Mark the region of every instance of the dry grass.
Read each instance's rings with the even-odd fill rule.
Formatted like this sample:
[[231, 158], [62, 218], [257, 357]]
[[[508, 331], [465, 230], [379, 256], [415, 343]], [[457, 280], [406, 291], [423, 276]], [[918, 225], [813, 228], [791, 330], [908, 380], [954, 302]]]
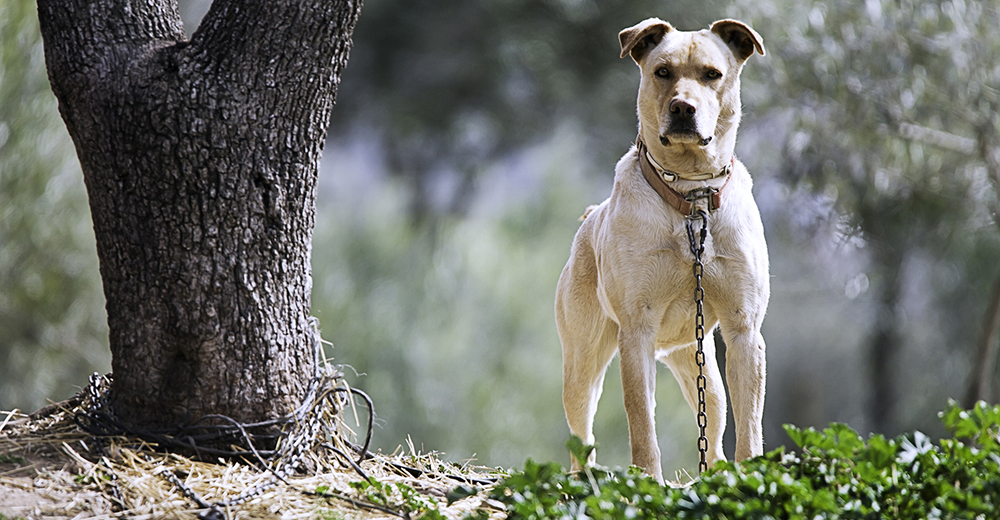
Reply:
[[[274, 480], [270, 472], [242, 462], [226, 461], [206, 462], [156, 450], [136, 439], [109, 436], [99, 442], [78, 427], [72, 418], [80, 410], [81, 396], [28, 416], [15, 412], [0, 412], [0, 518], [197, 518], [204, 510], [167, 478], [171, 472], [206, 503], [221, 502]], [[391, 455], [377, 454], [360, 463], [360, 469], [377, 483], [363, 493], [350, 484], [364, 481], [360, 473], [337, 455], [319, 447], [307, 453], [303, 467], [312, 468], [266, 488], [244, 503], [223, 509], [227, 519], [280, 518], [284, 519], [341, 518], [417, 518], [434, 509], [447, 518], [461, 518], [477, 511], [495, 519], [504, 517], [502, 507], [485, 499], [484, 492], [447, 504], [448, 493], [463, 483], [469, 486], [488, 487], [485, 481], [504, 476], [497, 470], [443, 462], [433, 454], [418, 454], [410, 447], [409, 454], [402, 449]], [[407, 497], [403, 495], [412, 489], [417, 493]]]

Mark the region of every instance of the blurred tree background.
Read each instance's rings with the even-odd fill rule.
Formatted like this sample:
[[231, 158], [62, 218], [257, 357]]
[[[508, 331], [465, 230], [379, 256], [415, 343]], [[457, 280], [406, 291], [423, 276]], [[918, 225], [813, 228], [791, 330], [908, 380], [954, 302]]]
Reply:
[[46, 403], [45, 398], [63, 399], [86, 383], [88, 374], [96, 369], [110, 370], [110, 354], [107, 345], [107, 327], [93, 231], [82, 176], [70, 139], [57, 110], [57, 103], [49, 88], [34, 1], [0, 2], [0, 409], [20, 408], [33, 411]]
[[[772, 298], [764, 333], [769, 349], [765, 436], [769, 449], [783, 443], [782, 422], [814, 427], [841, 420], [859, 431], [940, 433], [936, 415], [949, 397], [964, 398], [976, 373], [983, 394], [996, 403], [996, 306], [1000, 253], [997, 188], [1000, 176], [1000, 15], [994, 2], [939, 2], [736, 0], [727, 3], [569, 0], [368, 1], [355, 34], [355, 45], [338, 97], [321, 173], [313, 257], [313, 305], [332, 357], [365, 375], [349, 379], [374, 397], [378, 419], [375, 444], [386, 451], [407, 444], [488, 465], [517, 466], [526, 458], [565, 460], [566, 428], [560, 401], [560, 350], [552, 315], [553, 290], [583, 209], [610, 192], [614, 163], [634, 139], [637, 71], [632, 61], [618, 59], [617, 31], [653, 15], [689, 31], [723, 17], [743, 19], [763, 35], [768, 54], [747, 63], [743, 84], [744, 118], [737, 151], [752, 173], [769, 241], [772, 265]], [[0, 407], [32, 410], [68, 396], [85, 383], [87, 372], [109, 370], [100, 280], [81, 174], [46, 80], [33, 1], [9, 0], [0, 5]], [[668, 370], [659, 371], [658, 428], [667, 472], [694, 467], [696, 425]], [[596, 427], [601, 463], [628, 464], [627, 431], [616, 366], [611, 367]], [[190, 32], [209, 2], [192, 0], [179, 3]]]

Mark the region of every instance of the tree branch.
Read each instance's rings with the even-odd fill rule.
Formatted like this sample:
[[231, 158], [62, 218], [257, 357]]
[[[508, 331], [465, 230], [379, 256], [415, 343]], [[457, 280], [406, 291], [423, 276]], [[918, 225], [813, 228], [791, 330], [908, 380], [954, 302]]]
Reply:
[[98, 83], [110, 75], [121, 75], [126, 68], [136, 60], [136, 53], [144, 53], [185, 40], [176, 0], [38, 0], [38, 10], [41, 32], [44, 39], [46, 62], [53, 91], [62, 104], [68, 97], [77, 98], [74, 94], [88, 92], [96, 88]]
[[950, 133], [909, 123], [903, 122], [899, 124], [899, 130], [900, 134], [903, 138], [929, 144], [933, 146], [966, 154], [971, 154], [975, 151], [976, 145], [975, 140]]
[[[78, 149], [84, 136], [97, 135], [93, 130], [107, 123], [103, 119], [116, 112], [111, 107], [134, 96], [129, 91], [138, 83], [149, 83], [148, 63], [155, 60], [160, 51], [186, 40], [175, 0], [38, 0], [38, 13], [50, 85], [59, 103], [60, 112]], [[81, 163], [86, 174], [88, 166], [81, 156]], [[111, 147], [115, 143], [102, 143]]]
[[333, 80], [339, 77], [339, 72], [346, 64], [351, 34], [361, 9], [361, 0], [334, 2], [330, 0], [215, 0], [191, 40], [190, 54], [208, 70], [215, 70], [223, 81], [229, 80], [241, 83], [247, 80], [274, 89], [277, 85], [298, 95], [307, 97], [317, 87], [316, 83]]

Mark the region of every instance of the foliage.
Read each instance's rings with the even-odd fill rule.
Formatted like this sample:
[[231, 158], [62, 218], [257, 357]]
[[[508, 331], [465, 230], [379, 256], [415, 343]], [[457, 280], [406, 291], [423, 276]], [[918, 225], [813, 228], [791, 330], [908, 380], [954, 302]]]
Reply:
[[[957, 351], [971, 357], [975, 335], [981, 328], [986, 292], [997, 275], [997, 229], [994, 223], [1000, 182], [1000, 12], [995, 2], [981, 0], [866, 2], [860, 4], [847, 0], [790, 2], [780, 0], [735, 2], [740, 14], [764, 35], [770, 57], [748, 69], [744, 86], [755, 109], [784, 122], [779, 124], [781, 152], [774, 162], [784, 185], [795, 191], [797, 201], [814, 199], [797, 217], [805, 229], [796, 239], [817, 244], [828, 239], [831, 227], [842, 243], [856, 243], [869, 264], [860, 275], [870, 282], [875, 317], [863, 346], [869, 390], [866, 427], [887, 433], [911, 428], [914, 417], [930, 417], [925, 411], [913, 412], [915, 392], [897, 368], [915, 358], [913, 352], [922, 340], [936, 350], [938, 368]], [[914, 287], [920, 284], [920, 297], [936, 301], [931, 307], [915, 309]], [[809, 205], [829, 204], [835, 210], [810, 214]], [[907, 323], [907, 316], [920, 315], [919, 323]]]
[[436, 520], [442, 517], [438, 511], [438, 503], [433, 497], [420, 494], [413, 487], [401, 482], [394, 483], [382, 482], [374, 478], [350, 483], [351, 487], [355, 489], [372, 503], [382, 506], [401, 511], [408, 515], [413, 513], [426, 520]]
[[[760, 102], [793, 118], [785, 144], [781, 173], [793, 183], [802, 183], [828, 194], [849, 211], [850, 222], [871, 234], [880, 225], [886, 237], [905, 241], [907, 233], [924, 232], [944, 239], [947, 226], [961, 225], [978, 206], [959, 201], [994, 202], [996, 198], [988, 193], [970, 193], [971, 185], [984, 181], [982, 139], [992, 141], [1000, 126], [997, 115], [1000, 93], [994, 87], [1000, 80], [1000, 67], [995, 65], [1000, 54], [1000, 11], [992, 2], [944, 2], [867, 2], [863, 10], [850, 1], [792, 3], [774, 2], [744, 6], [757, 28], [770, 36], [775, 57], [747, 73], [764, 75], [763, 82], [748, 82], [748, 88], [769, 91]], [[789, 8], [781, 19], [767, 16], [767, 10]]]
[[948, 257], [960, 237], [994, 223], [988, 213], [996, 210], [997, 196], [989, 185], [1000, 181], [987, 175], [984, 144], [998, 142], [1000, 94], [992, 85], [1000, 83], [1000, 10], [991, 2], [868, 2], [862, 10], [853, 1], [795, 3], [786, 20], [751, 15], [776, 44], [771, 47], [780, 58], [766, 61], [761, 68], [767, 79], [756, 85], [772, 92], [763, 103], [792, 117], [781, 162], [781, 174], [789, 184], [807, 187], [827, 196], [842, 209], [844, 227], [861, 236], [885, 278], [891, 278], [899, 263], [917, 249]]
[[13, 464], [22, 465], [26, 464], [26, 459], [20, 456], [12, 455], [5, 453], [0, 453], [0, 464]]
[[315, 513], [318, 518], [322, 520], [344, 520], [345, 518], [343, 514], [337, 511], [329, 510], [320, 508]]
[[[953, 435], [936, 445], [918, 431], [891, 440], [876, 434], [866, 441], [846, 425], [835, 423], [823, 430], [785, 426], [790, 436], [802, 451], [798, 454], [779, 449], [741, 463], [719, 462], [701, 478], [681, 487], [665, 487], [633, 468], [626, 471], [592, 467], [578, 475], [569, 474], [556, 463], [537, 463], [528, 459], [523, 472], [512, 475], [494, 488], [491, 497], [506, 504], [510, 518], [568, 518], [621, 519], [644, 518], [714, 518], [869, 519], [986, 518], [1000, 507], [1000, 406], [989, 407], [982, 401], [970, 410], [963, 410], [954, 401], [940, 416]], [[582, 450], [574, 456], [586, 455]]]

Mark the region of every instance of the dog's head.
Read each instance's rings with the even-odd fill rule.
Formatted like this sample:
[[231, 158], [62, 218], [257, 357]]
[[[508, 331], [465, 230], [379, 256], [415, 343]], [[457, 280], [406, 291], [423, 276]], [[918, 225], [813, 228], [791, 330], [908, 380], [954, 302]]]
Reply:
[[638, 113], [642, 138], [651, 151], [665, 166], [685, 170], [703, 170], [720, 166], [731, 157], [741, 113], [739, 77], [744, 63], [754, 52], [765, 53], [761, 37], [746, 24], [733, 20], [721, 20], [713, 23], [710, 29], [693, 32], [678, 31], [668, 23], [656, 18], [651, 18], [620, 32], [621, 57], [631, 56], [642, 71], [638, 97]]

